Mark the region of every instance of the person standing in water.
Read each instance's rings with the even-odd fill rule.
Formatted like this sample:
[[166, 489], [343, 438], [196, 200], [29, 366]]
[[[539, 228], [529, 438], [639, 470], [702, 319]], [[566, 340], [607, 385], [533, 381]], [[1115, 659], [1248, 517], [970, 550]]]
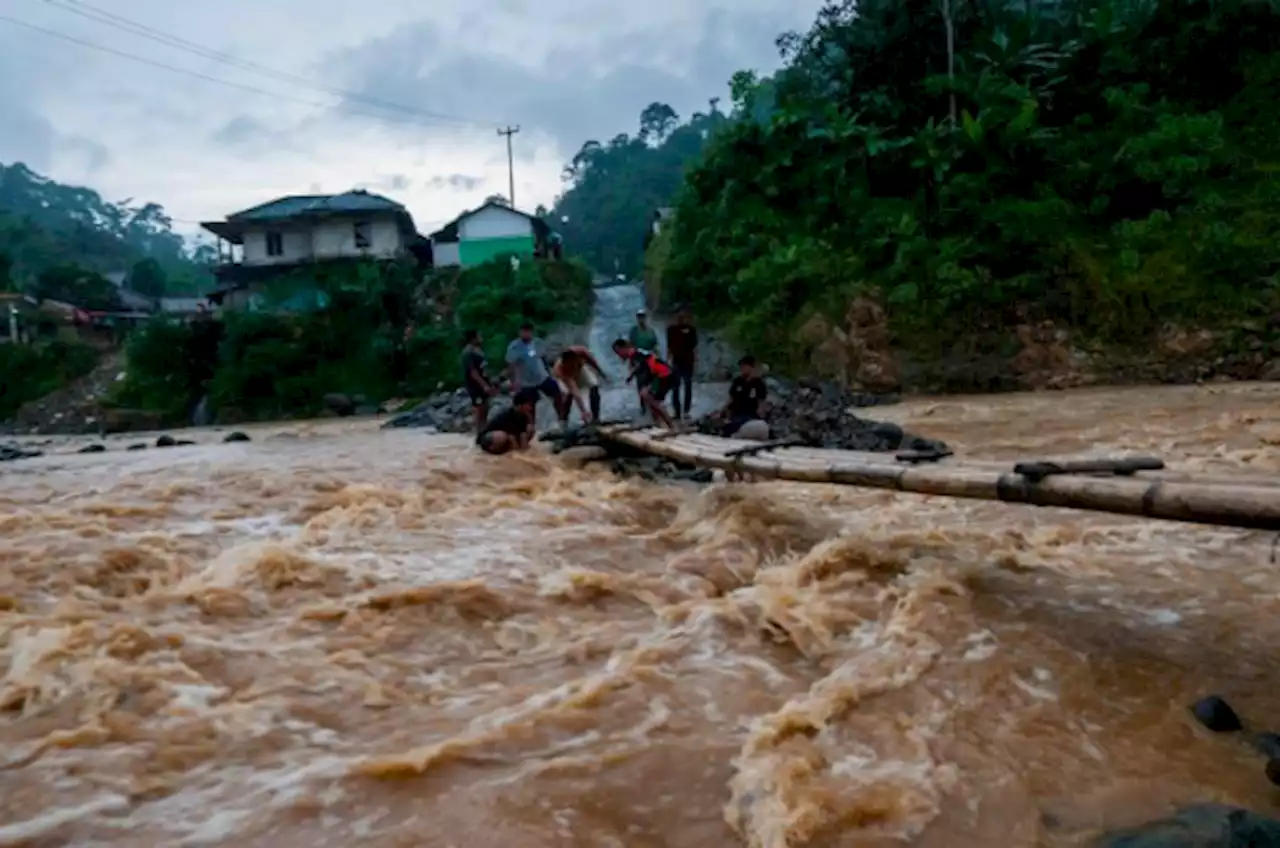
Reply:
[[677, 310], [674, 322], [667, 327], [667, 353], [674, 370], [674, 384], [672, 394], [672, 401], [676, 420], [690, 416], [698, 333], [691, 321], [691, 316], [687, 307], [681, 306]]
[[551, 399], [559, 411], [562, 396], [557, 381], [551, 377], [541, 351], [539, 343], [534, 339], [534, 326], [530, 323], [525, 323], [520, 328], [519, 337], [511, 342], [506, 351], [505, 360], [512, 384], [511, 388], [514, 396], [524, 389], [532, 389], [535, 405], [539, 393]]
[[461, 364], [464, 384], [473, 409], [475, 430], [478, 434], [483, 430], [487, 422], [490, 399], [498, 393], [498, 389], [486, 375], [487, 362], [482, 347], [482, 338], [477, 330], [472, 329], [464, 332], [464, 346], [461, 357]]
[[[559, 383], [563, 396], [558, 411], [562, 427], [567, 427], [572, 404], [576, 403], [579, 408], [584, 425], [599, 420], [601, 404], [600, 384], [605, 378], [604, 371], [586, 347], [572, 344], [564, 350], [556, 360], [552, 368], [552, 375]], [[584, 388], [588, 390], [590, 410], [582, 396]]]
[[631, 378], [636, 380], [642, 408], [650, 414], [655, 422], [668, 429], [672, 427], [673, 423], [663, 406], [663, 401], [673, 382], [673, 368], [650, 350], [638, 348], [627, 339], [619, 338], [612, 345], [614, 352], [630, 366]]
[[[631, 346], [638, 349], [652, 352], [660, 356], [658, 333], [649, 325], [647, 311], [642, 308], [636, 313], [634, 326], [628, 332], [627, 340]], [[644, 399], [639, 397], [643, 387], [637, 382], [637, 393], [642, 413], [646, 409]]]
[[534, 434], [534, 410], [538, 397], [538, 390], [527, 388], [517, 393], [513, 401], [513, 405], [494, 416], [477, 436], [476, 445], [490, 455], [501, 455], [514, 451], [522, 451], [528, 449]]

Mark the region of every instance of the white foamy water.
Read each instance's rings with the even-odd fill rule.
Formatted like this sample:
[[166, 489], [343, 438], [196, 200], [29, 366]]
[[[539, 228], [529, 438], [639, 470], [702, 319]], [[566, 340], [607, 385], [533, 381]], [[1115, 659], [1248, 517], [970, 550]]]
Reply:
[[[1266, 534], [881, 492], [769, 483], [696, 489], [630, 483], [544, 455], [496, 458], [475, 454], [466, 438], [378, 430], [376, 421], [255, 427], [252, 443], [219, 445], [219, 432], [192, 431], [199, 447], [126, 453], [123, 438], [98, 455], [62, 453], [0, 467], [0, 845], [197, 845], [736, 846], [1083, 846], [1098, 829], [1149, 818], [1188, 801], [1223, 800], [1267, 811], [1273, 800], [1256, 756], [1232, 740], [1208, 737], [1188, 720], [1186, 704], [1216, 691], [1264, 726], [1280, 709], [1271, 673], [1280, 627], [1280, 583]], [[1278, 386], [1247, 385], [915, 401], [876, 412], [980, 457], [1006, 458], [1110, 449], [1159, 453], [1178, 468], [1259, 475], [1279, 472]]]

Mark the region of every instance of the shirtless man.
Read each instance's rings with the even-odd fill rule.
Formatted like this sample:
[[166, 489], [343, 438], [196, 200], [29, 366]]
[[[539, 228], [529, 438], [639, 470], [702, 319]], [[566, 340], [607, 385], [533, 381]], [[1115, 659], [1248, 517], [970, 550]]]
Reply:
[[[567, 427], [572, 403], [577, 403], [584, 424], [589, 424], [599, 419], [601, 403], [600, 384], [605, 378], [604, 371], [585, 346], [572, 345], [566, 348], [555, 361], [551, 375], [559, 382], [563, 396], [558, 411], [562, 427]], [[589, 411], [582, 392], [584, 388], [588, 390], [590, 407]]]

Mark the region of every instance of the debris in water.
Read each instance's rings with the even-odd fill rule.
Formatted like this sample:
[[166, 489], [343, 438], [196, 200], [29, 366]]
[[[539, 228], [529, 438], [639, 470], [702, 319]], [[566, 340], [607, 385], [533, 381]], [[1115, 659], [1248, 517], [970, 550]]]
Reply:
[[1200, 700], [1191, 707], [1192, 712], [1198, 722], [1211, 731], [1217, 733], [1230, 733], [1242, 731], [1244, 726], [1235, 710], [1222, 697], [1215, 695], [1211, 695]]

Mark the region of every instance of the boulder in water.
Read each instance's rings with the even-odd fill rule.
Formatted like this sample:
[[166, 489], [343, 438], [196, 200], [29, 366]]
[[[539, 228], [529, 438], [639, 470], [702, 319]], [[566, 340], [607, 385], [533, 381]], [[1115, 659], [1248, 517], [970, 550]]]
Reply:
[[383, 425], [383, 429], [392, 428], [407, 428], [430, 427], [439, 429], [439, 422], [435, 416], [431, 401], [426, 401], [405, 412], [395, 416]]
[[155, 442], [155, 447], [160, 448], [174, 447], [178, 443], [173, 437], [166, 434], [158, 437]]
[[38, 457], [44, 455], [39, 451], [25, 449], [17, 445], [0, 445], [0, 462], [14, 461], [21, 459]]
[[83, 447], [78, 450], [77, 453], [82, 454], [89, 454], [105, 452], [107, 448], [101, 444], [91, 444]]
[[1280, 821], [1264, 817], [1245, 809], [1213, 804], [1205, 804], [1184, 808], [1171, 817], [1120, 831], [1105, 834], [1093, 843], [1094, 848], [1261, 848], [1280, 847]]
[[223, 443], [247, 442], [251, 441], [250, 437], [246, 434], [240, 431], [233, 431], [223, 438]]
[[1196, 702], [1191, 708], [1192, 713], [1198, 722], [1211, 731], [1217, 733], [1230, 733], [1242, 731], [1244, 726], [1240, 718], [1233, 708], [1222, 697], [1215, 695], [1210, 695]]

